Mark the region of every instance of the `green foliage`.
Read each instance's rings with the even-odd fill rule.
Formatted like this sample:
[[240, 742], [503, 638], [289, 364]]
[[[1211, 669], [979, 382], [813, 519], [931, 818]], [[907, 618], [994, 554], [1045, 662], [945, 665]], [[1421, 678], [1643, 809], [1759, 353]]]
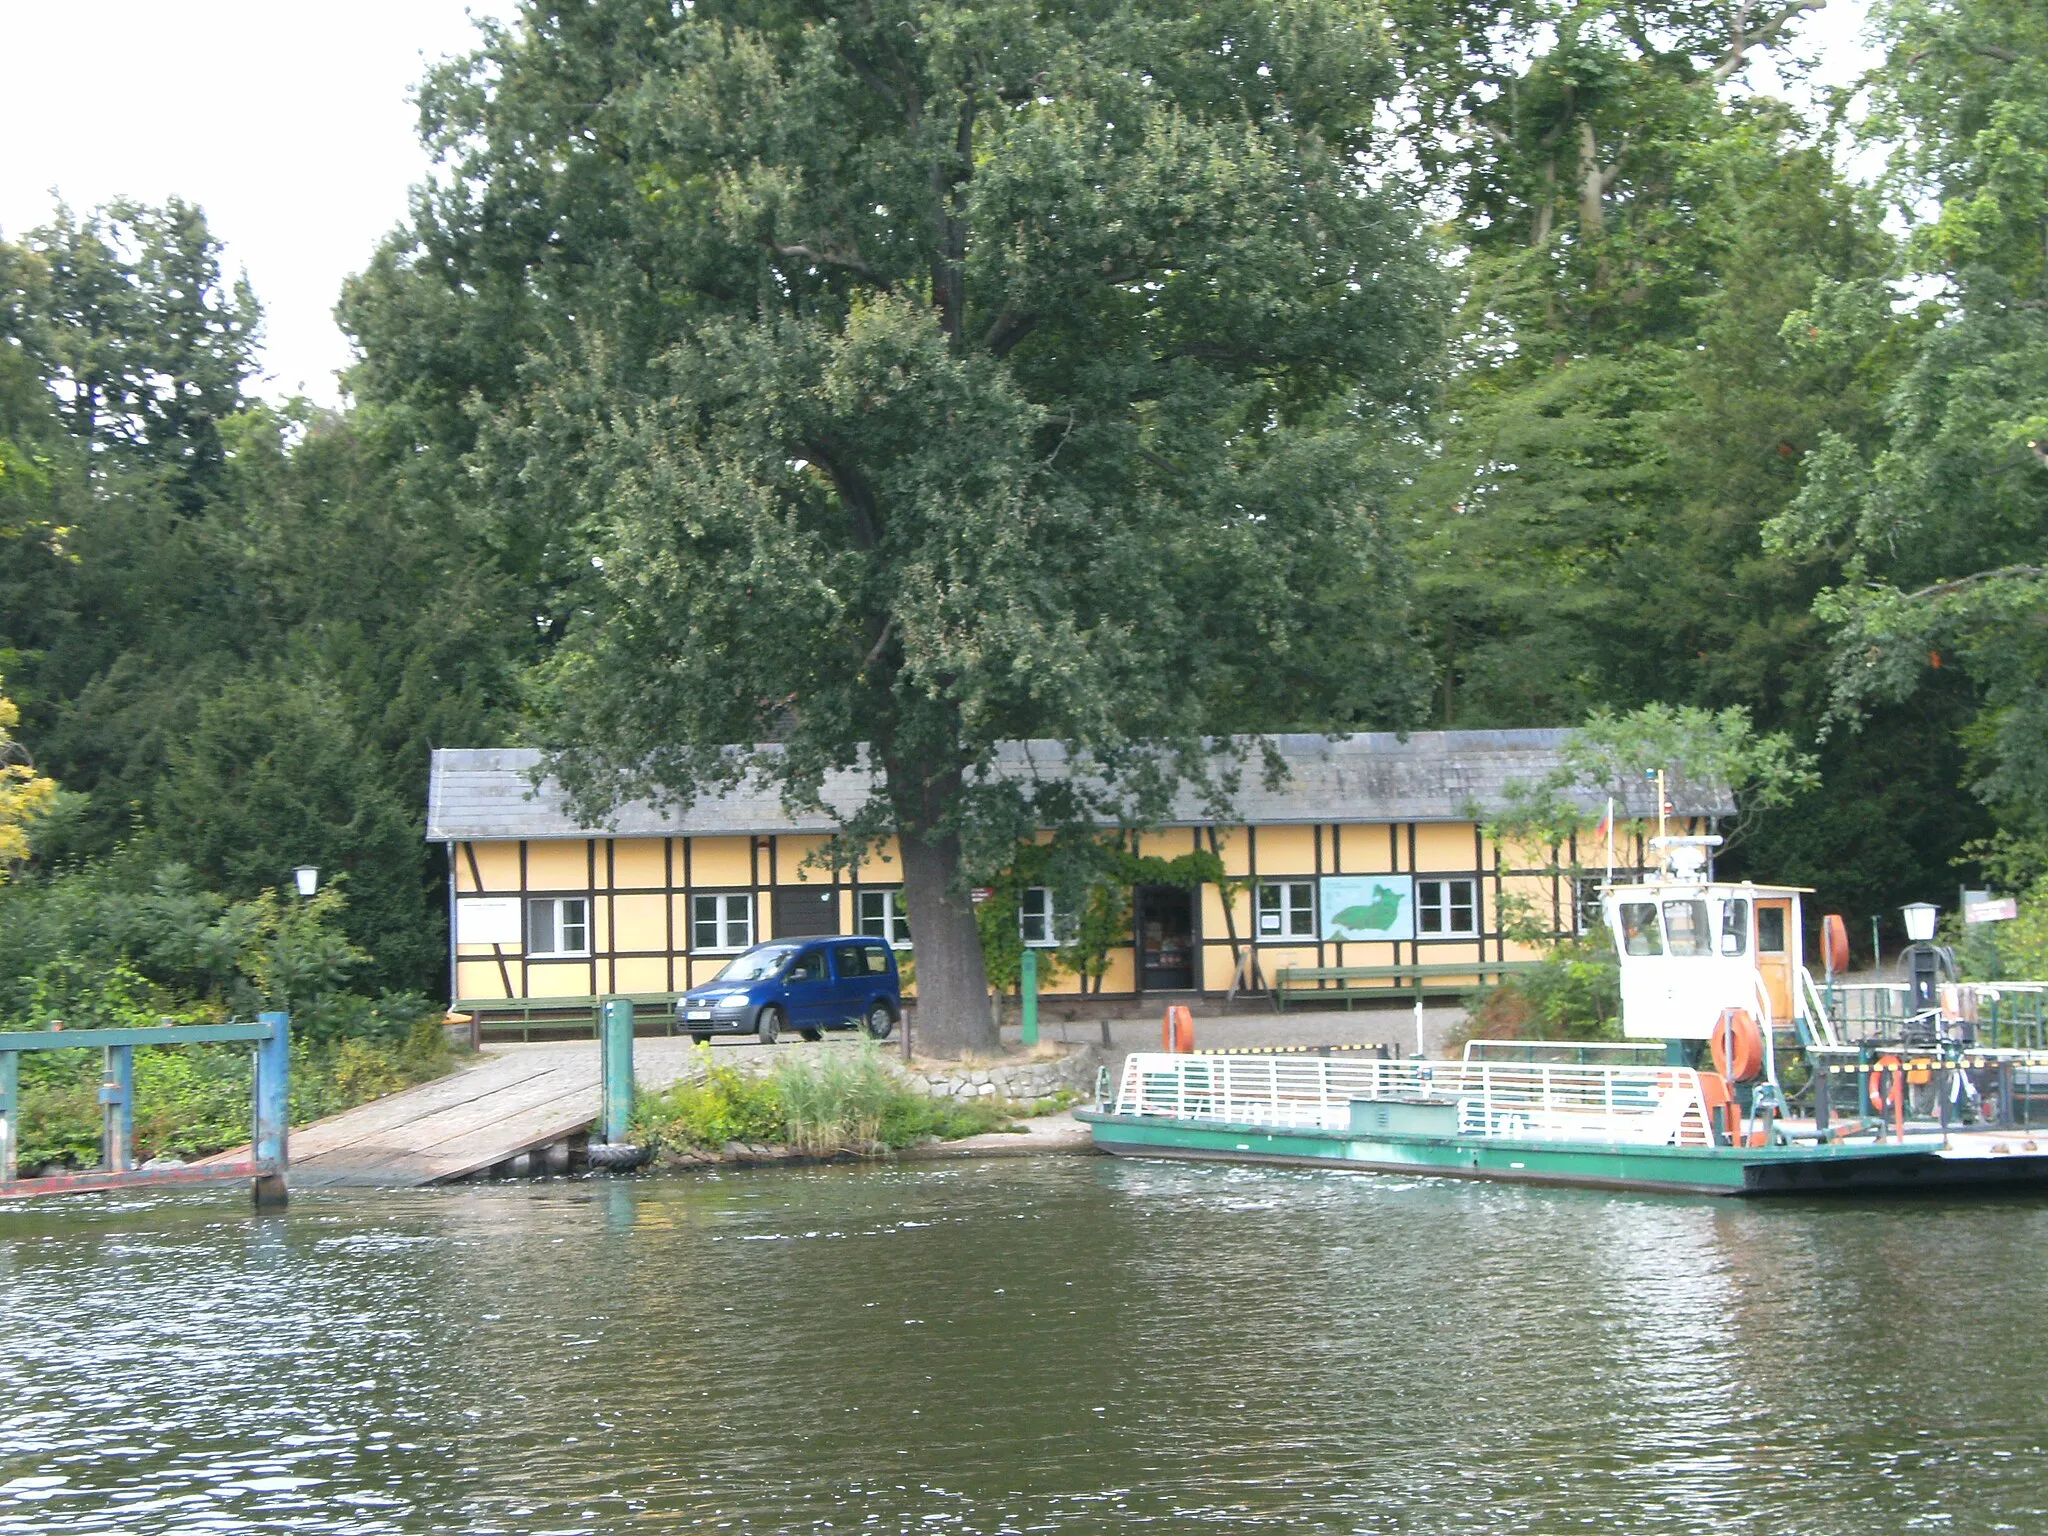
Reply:
[[691, 1074], [661, 1093], [641, 1096], [633, 1125], [633, 1138], [649, 1145], [685, 1145], [717, 1151], [730, 1142], [784, 1145], [812, 1154], [904, 1147], [930, 1138], [955, 1139], [1003, 1128], [1011, 1117], [1012, 1106], [977, 1100], [963, 1105], [916, 1092], [890, 1069], [874, 1041], [863, 1039], [853, 1050], [813, 1053], [783, 1060], [765, 1075], [714, 1062], [710, 1046], [697, 1047], [698, 1064]]
[[1122, 837], [1082, 833], [1016, 845], [1008, 864], [985, 880], [990, 895], [974, 909], [989, 983], [1002, 992], [1019, 987], [1024, 946], [1020, 922], [1021, 893], [1036, 886], [1050, 890], [1054, 905], [1056, 946], [1040, 950], [1041, 986], [1062, 970], [1099, 986], [1113, 949], [1130, 944], [1132, 929], [1132, 891], [1141, 885], [1175, 885], [1192, 890], [1208, 882], [1230, 892], [1238, 885], [1226, 876], [1219, 856], [1200, 849], [1168, 859], [1133, 853]]
[[1511, 977], [1484, 993], [1452, 1046], [1461, 1046], [1465, 1039], [1567, 1040], [1620, 1040], [1619, 964], [1612, 940], [1601, 930], [1581, 940], [1557, 945], [1535, 969]]
[[[1204, 7], [1133, 0], [1074, 10], [906, 3], [792, 10], [751, 0], [679, 9], [610, 0], [568, 13], [534, 9], [423, 91], [423, 116], [446, 175], [344, 305], [364, 349], [363, 396], [418, 411], [444, 451], [470, 454], [490, 540], [565, 635], [539, 694], [554, 768], [586, 814], [647, 794], [680, 802], [754, 776], [814, 809], [827, 771], [867, 764], [874, 794], [842, 812], [850, 841], [900, 834], [929, 1042], [949, 1048], [993, 1043], [964, 870], [1039, 828], [1155, 820], [1175, 780], [1227, 777], [1204, 735], [1225, 727], [1406, 721], [1420, 693], [1385, 501], [1408, 457], [1440, 325], [1440, 275], [1373, 119], [1395, 82], [1378, 16], [1345, 0]], [[1085, 771], [1031, 782], [989, 773], [1000, 742], [1031, 736], [1066, 742]]]

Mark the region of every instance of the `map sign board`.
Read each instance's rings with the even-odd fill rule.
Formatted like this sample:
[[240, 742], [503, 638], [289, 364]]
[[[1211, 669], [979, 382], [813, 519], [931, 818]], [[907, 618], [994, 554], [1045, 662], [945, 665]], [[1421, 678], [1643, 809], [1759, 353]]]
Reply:
[[1966, 924], [1974, 925], [1992, 922], [2015, 920], [2018, 915], [2016, 898], [2011, 897], [1997, 898], [1987, 898], [1966, 903], [1964, 907], [1964, 920]]
[[1414, 905], [1413, 876], [1384, 874], [1356, 876], [1325, 876], [1320, 880], [1321, 936], [1325, 941], [1350, 942], [1404, 941], [1414, 938]]

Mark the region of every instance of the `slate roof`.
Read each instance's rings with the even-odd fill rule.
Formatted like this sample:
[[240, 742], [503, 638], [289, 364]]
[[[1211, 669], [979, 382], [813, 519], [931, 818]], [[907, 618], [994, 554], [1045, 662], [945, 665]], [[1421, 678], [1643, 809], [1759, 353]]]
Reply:
[[[1233, 820], [1262, 825], [1332, 822], [1466, 821], [1474, 804], [1487, 814], [1502, 808], [1510, 781], [1534, 782], [1556, 765], [1563, 729], [1517, 730], [1357, 734], [1333, 739], [1316, 733], [1270, 737], [1290, 772], [1279, 789], [1266, 788], [1256, 753], [1246, 759]], [[536, 749], [437, 749], [431, 761], [427, 837], [431, 841], [829, 832], [834, 824], [826, 815], [790, 816], [775, 789], [754, 783], [722, 796], [701, 798], [683, 812], [640, 803], [621, 807], [608, 827], [587, 827], [572, 815], [553, 780], [534, 788], [530, 775], [541, 757]], [[1035, 740], [1007, 744], [999, 756], [999, 771], [1008, 776], [1057, 780], [1071, 772], [1066, 753], [1057, 741]], [[1733, 815], [1733, 798], [1723, 786], [1698, 790], [1674, 783], [1671, 795], [1678, 815]], [[826, 804], [847, 812], [866, 798], [870, 781], [864, 772], [846, 771], [827, 779]], [[1212, 818], [1184, 791], [1164, 825], [1206, 825]], [[1631, 793], [1623, 814], [1654, 815], [1654, 786], [1646, 782]], [[1598, 811], [1605, 796], [1585, 795], [1582, 804]]]

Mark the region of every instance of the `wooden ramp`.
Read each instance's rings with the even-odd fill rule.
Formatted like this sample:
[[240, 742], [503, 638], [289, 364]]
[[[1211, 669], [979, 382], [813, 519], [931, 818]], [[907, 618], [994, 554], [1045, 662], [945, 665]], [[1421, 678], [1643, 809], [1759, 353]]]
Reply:
[[[496, 1049], [449, 1075], [290, 1131], [288, 1183], [295, 1189], [347, 1186], [409, 1187], [460, 1178], [588, 1131], [600, 1111], [600, 1063], [596, 1041], [518, 1044]], [[635, 1077], [646, 1089], [667, 1086], [689, 1069], [688, 1042], [663, 1038], [636, 1041]], [[248, 1155], [238, 1148], [210, 1161], [228, 1162]]]

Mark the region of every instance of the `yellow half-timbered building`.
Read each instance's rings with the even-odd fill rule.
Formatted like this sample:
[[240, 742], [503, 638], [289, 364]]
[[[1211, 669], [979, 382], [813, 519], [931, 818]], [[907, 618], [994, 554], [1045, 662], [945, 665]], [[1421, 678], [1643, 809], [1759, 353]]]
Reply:
[[[1289, 774], [1277, 788], [1246, 782], [1227, 824], [1199, 814], [1191, 796], [1164, 825], [1134, 835], [1137, 853], [1168, 858], [1199, 849], [1217, 853], [1232, 887], [1142, 886], [1132, 892], [1132, 931], [1093, 991], [1118, 995], [1261, 990], [1281, 968], [1369, 966], [1521, 959], [1528, 953], [1503, 931], [1512, 904], [1558, 933], [1575, 929], [1586, 898], [1541, 850], [1532, 857], [1502, 851], [1483, 829], [1512, 782], [1534, 783], [1555, 766], [1562, 731], [1515, 730], [1274, 737]], [[608, 830], [580, 826], [552, 782], [533, 783], [538, 754], [528, 749], [440, 750], [433, 756], [428, 835], [447, 849], [453, 996], [483, 1002], [678, 992], [711, 978], [735, 953], [765, 939], [853, 932], [911, 945], [893, 847], [856, 867], [833, 869], [818, 857], [833, 827], [829, 817], [792, 818], [772, 790], [752, 786], [675, 811], [624, 806]], [[1056, 947], [1064, 926], [1050, 890], [1025, 890], [1018, 919], [1025, 944]], [[1043, 777], [1065, 771], [1058, 744], [1029, 741], [1004, 752], [1000, 772]], [[826, 804], [849, 808], [865, 798], [868, 784], [851, 773], [827, 785]], [[1699, 830], [1732, 806], [1686, 803], [1670, 830]], [[1062, 973], [1045, 983], [1047, 993], [1080, 992], [1081, 981]]]

